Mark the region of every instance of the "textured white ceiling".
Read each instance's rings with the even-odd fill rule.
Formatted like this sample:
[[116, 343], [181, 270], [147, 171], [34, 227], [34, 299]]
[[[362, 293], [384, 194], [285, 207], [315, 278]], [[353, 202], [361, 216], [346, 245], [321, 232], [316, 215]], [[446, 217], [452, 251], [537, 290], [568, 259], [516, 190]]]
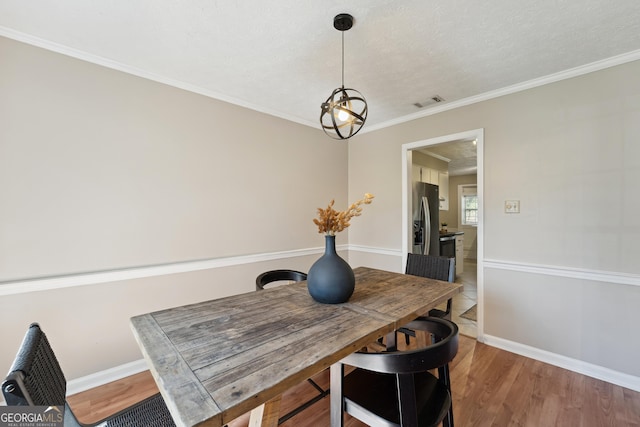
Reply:
[[[341, 82], [341, 33], [333, 28], [333, 16], [346, 11], [356, 18], [355, 26], [345, 34], [345, 86], [359, 90], [369, 102], [369, 114], [364, 131], [427, 114], [428, 108], [444, 108], [482, 96], [561, 72], [605, 60], [606, 64], [640, 59], [640, 0], [445, 0], [353, 0], [349, 1], [269, 0], [123, 0], [102, 1], [68, 0], [46, 1], [0, 0], [0, 34], [214, 97], [318, 128], [321, 104]], [[446, 102], [420, 110], [412, 104], [427, 100], [437, 94]]]
[[477, 173], [477, 148], [474, 140], [469, 139], [467, 140], [451, 141], [426, 147], [418, 150], [423, 153], [447, 161], [449, 176], [473, 174]]

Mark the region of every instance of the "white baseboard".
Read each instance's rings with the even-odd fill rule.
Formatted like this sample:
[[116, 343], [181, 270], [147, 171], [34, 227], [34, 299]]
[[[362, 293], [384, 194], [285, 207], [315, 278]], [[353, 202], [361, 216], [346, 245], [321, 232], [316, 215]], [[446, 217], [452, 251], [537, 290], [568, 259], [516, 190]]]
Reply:
[[483, 338], [483, 342], [488, 345], [546, 363], [594, 378], [639, 392], [640, 392], [640, 377], [635, 376], [623, 373], [579, 360], [543, 350], [519, 343], [490, 335], [484, 334]]
[[102, 371], [91, 374], [86, 376], [71, 380], [67, 382], [67, 396], [71, 395], [91, 389], [144, 371], [150, 369], [144, 359], [141, 359], [136, 361], [131, 362]]

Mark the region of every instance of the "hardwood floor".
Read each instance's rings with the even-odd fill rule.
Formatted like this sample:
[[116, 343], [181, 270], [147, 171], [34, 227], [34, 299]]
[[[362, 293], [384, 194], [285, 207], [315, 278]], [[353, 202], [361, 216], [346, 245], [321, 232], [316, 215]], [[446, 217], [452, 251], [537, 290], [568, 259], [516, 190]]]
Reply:
[[[640, 426], [640, 393], [575, 373], [479, 343], [461, 335], [459, 353], [451, 364], [452, 385], [454, 401], [454, 421], [457, 426], [575, 426], [590, 427], [613, 426], [617, 427]], [[69, 397], [69, 403], [80, 420], [85, 422], [94, 421], [147, 396], [157, 389], [148, 371], [134, 376]], [[308, 427], [329, 426], [329, 399], [326, 398], [284, 423], [284, 427]], [[283, 395], [283, 414], [314, 394], [315, 390], [305, 381]], [[248, 427], [248, 414], [229, 423], [229, 427]], [[313, 378], [323, 387], [328, 387], [328, 373], [322, 373]], [[345, 423], [348, 427], [365, 426], [358, 421], [350, 418]]]
[[145, 371], [138, 374], [83, 392], [74, 395], [68, 396], [67, 400], [69, 404], [79, 421], [89, 424], [94, 423], [158, 392], [158, 389], [149, 371]]

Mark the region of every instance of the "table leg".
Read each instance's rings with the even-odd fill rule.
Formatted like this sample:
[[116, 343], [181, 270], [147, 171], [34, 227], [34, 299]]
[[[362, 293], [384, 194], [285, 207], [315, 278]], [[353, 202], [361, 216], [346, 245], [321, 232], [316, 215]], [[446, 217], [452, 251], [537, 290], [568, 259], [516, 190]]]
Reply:
[[270, 400], [251, 411], [249, 423], [249, 427], [277, 427], [278, 423], [280, 408], [281, 396], [279, 396]]
[[330, 366], [330, 387], [331, 391], [330, 396], [330, 423], [331, 427], [343, 427], [344, 423], [342, 395], [343, 380], [344, 374], [344, 365], [339, 362]]
[[431, 344], [431, 339], [430, 335], [427, 331], [421, 330], [415, 330], [416, 340], [416, 344], [417, 348], [423, 348]]
[[385, 343], [386, 345], [386, 349], [390, 351], [398, 349], [397, 348], [397, 331], [392, 331], [386, 335]]

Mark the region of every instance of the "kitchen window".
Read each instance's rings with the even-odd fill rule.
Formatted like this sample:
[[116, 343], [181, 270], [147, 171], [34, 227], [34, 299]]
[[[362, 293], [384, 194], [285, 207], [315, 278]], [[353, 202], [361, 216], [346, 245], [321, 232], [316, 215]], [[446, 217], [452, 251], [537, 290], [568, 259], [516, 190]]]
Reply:
[[462, 225], [477, 226], [478, 222], [478, 208], [477, 185], [465, 185], [460, 188], [461, 197], [460, 200], [460, 220]]
[[468, 195], [463, 197], [462, 203], [463, 209], [462, 215], [463, 221], [462, 220], [463, 225], [477, 225], [478, 221], [478, 202], [477, 195], [472, 196]]

